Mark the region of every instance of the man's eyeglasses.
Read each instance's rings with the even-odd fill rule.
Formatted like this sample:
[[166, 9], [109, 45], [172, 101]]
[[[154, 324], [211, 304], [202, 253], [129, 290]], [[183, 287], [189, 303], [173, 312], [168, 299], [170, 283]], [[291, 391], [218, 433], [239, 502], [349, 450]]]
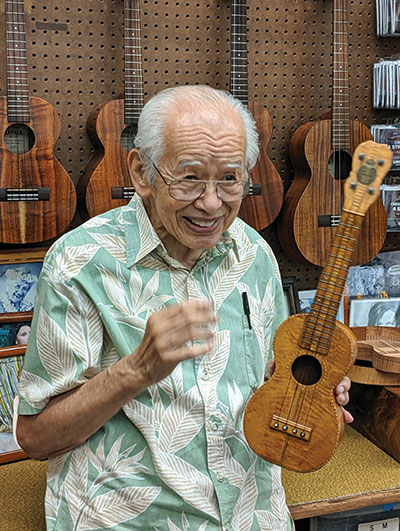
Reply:
[[225, 181], [188, 179], [173, 179], [167, 180], [161, 173], [154, 163], [152, 164], [164, 182], [169, 188], [169, 193], [171, 197], [177, 200], [191, 202], [199, 198], [204, 192], [208, 184], [213, 184], [216, 188], [217, 197], [225, 202], [233, 202], [241, 200], [247, 193], [249, 189], [249, 185], [248, 180]]

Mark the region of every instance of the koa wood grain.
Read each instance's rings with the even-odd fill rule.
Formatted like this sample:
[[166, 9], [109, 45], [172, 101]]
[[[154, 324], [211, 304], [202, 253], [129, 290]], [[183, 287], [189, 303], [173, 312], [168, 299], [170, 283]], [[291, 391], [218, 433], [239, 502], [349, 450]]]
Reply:
[[[281, 213], [278, 220], [278, 235], [284, 251], [299, 262], [324, 266], [328, 257], [343, 203], [344, 182], [350, 170], [352, 156], [356, 147], [364, 141], [372, 140], [372, 136], [367, 126], [356, 120], [350, 120], [348, 46], [348, 0], [333, 0], [333, 86], [331, 119], [328, 118], [303, 124], [295, 132], [290, 141], [289, 151], [294, 170], [294, 180], [285, 196]], [[353, 254], [352, 265], [364, 263], [373, 258], [381, 249], [386, 237], [386, 213], [382, 202], [379, 197], [365, 217], [360, 236], [362, 243]]]
[[134, 146], [134, 140], [137, 129], [137, 123], [144, 101], [141, 37], [140, 0], [124, 0], [124, 98], [101, 103], [90, 115], [87, 122], [87, 129], [89, 136], [96, 147], [96, 151], [93, 156], [78, 184], [78, 191], [79, 203], [82, 215], [92, 217], [114, 208], [128, 203], [134, 193], [127, 162], [127, 154]]
[[244, 433], [253, 451], [270, 462], [298, 472], [309, 472], [322, 466], [330, 459], [342, 436], [344, 425], [342, 409], [335, 402], [334, 389], [354, 363], [357, 352], [357, 340], [349, 328], [337, 321], [336, 317], [352, 256], [357, 244], [361, 225], [367, 211], [380, 194], [380, 184], [391, 166], [392, 152], [388, 147], [369, 140], [358, 146], [354, 153], [352, 170], [345, 184], [345, 200], [340, 221], [333, 240], [327, 263], [322, 272], [311, 308], [309, 313], [293, 315], [283, 322], [274, 336], [275, 372], [251, 397], [245, 411], [244, 422]]
[[231, 5], [231, 57], [230, 92], [246, 106], [252, 114], [256, 122], [259, 137], [260, 153], [259, 158], [251, 174], [251, 181], [256, 185], [261, 185], [261, 195], [249, 195], [244, 198], [239, 214], [242, 219], [257, 230], [266, 228], [276, 219], [282, 207], [284, 191], [281, 177], [266, 151], [272, 135], [272, 120], [268, 111], [263, 105], [257, 102], [249, 101], [248, 92], [248, 61], [247, 38], [247, 2], [243, 0], [232, 0]]
[[0, 97], [0, 244], [28, 244], [50, 240], [58, 236], [67, 229], [74, 215], [76, 206], [76, 195], [75, 188], [67, 172], [56, 158], [54, 152], [55, 144], [60, 135], [61, 125], [60, 119], [53, 106], [41, 98], [29, 97], [27, 65], [24, 3], [13, 0], [6, 0], [6, 4], [7, 96]]

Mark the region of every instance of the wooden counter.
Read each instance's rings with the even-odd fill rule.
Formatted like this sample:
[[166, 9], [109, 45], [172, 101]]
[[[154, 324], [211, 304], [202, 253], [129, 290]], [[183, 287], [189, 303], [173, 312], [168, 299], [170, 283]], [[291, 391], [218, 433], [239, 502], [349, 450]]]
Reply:
[[306, 518], [326, 514], [340, 512], [363, 507], [400, 501], [400, 464], [351, 427], [346, 425], [344, 436], [337, 450], [329, 462], [319, 470], [304, 474], [282, 470], [282, 477], [286, 492], [288, 505], [294, 519]]

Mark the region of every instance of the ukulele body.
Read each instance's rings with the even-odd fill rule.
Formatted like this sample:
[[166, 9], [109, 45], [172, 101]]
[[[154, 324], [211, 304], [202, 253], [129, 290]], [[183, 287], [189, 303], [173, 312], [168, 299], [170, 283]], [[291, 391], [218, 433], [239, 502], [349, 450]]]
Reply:
[[252, 183], [262, 183], [262, 196], [248, 196], [243, 199], [242, 205], [238, 215], [247, 223], [257, 230], [261, 230], [269, 226], [277, 217], [282, 207], [284, 193], [282, 180], [276, 168], [266, 153], [266, 149], [272, 135], [272, 121], [268, 110], [261, 104], [257, 102], [248, 102], [247, 107], [254, 117], [259, 135], [260, 153], [259, 158], [251, 174]]
[[49, 188], [49, 198], [45, 200], [10, 200], [0, 201], [0, 243], [9, 244], [26, 244], [50, 240], [60, 235], [67, 229], [75, 214], [76, 202], [76, 193], [74, 185], [67, 172], [56, 158], [54, 154], [54, 146], [60, 134], [61, 126], [60, 118], [52, 105], [40, 98], [34, 97], [29, 98], [30, 106], [30, 121], [22, 124], [30, 129], [34, 136], [33, 146], [28, 151], [21, 153], [11, 151], [4, 142], [7, 129], [18, 122], [9, 122], [7, 111], [7, 97], [0, 97], [0, 188], [24, 189], [44, 187]]
[[[334, 389], [346, 374], [354, 362], [357, 351], [357, 342], [351, 330], [340, 322], [336, 321], [332, 341], [327, 356], [309, 352], [298, 346], [307, 314], [296, 314], [286, 319], [278, 329], [274, 338], [275, 370], [273, 374], [252, 396], [246, 408], [244, 419], [244, 431], [251, 448], [259, 455], [268, 461], [288, 469], [300, 472], [307, 472], [318, 469], [330, 459], [342, 436], [344, 430], [343, 411], [335, 401]], [[318, 375], [318, 368], [322, 369], [319, 377], [313, 384]], [[280, 427], [274, 427], [278, 423]]]
[[[332, 147], [332, 120], [327, 119], [315, 122], [310, 122], [299, 127], [291, 138], [290, 145], [290, 157], [295, 170], [294, 180], [286, 195], [278, 226], [279, 237], [285, 251], [300, 262], [308, 262], [320, 266], [325, 265], [335, 232], [335, 226], [320, 226], [321, 216], [336, 216], [340, 214], [343, 201], [343, 186], [348, 174], [347, 170], [344, 171], [341, 179], [334, 178], [328, 167], [334, 151]], [[360, 239], [363, 243], [355, 250], [352, 265], [365, 263], [374, 257], [381, 249], [386, 236], [386, 213], [380, 197], [366, 213], [360, 235]], [[349, 125], [349, 149], [347, 153], [351, 157], [356, 147], [361, 143], [372, 138], [370, 131], [365, 125], [357, 121], [351, 121]]]
[[87, 130], [90, 137], [97, 149], [78, 185], [80, 204], [85, 203], [86, 211], [90, 218], [114, 208], [128, 204], [128, 199], [112, 198], [111, 187], [133, 186], [129, 174], [127, 159], [128, 151], [124, 148], [121, 139], [126, 126], [124, 116], [124, 99], [118, 99], [101, 104], [90, 115], [87, 124]]

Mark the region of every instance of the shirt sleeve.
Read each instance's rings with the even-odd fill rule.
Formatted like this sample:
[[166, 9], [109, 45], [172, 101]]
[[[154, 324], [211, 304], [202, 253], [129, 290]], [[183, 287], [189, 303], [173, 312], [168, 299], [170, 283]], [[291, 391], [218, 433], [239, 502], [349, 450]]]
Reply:
[[37, 414], [46, 406], [50, 398], [79, 386], [101, 370], [101, 356], [104, 335], [101, 318], [93, 303], [78, 283], [62, 277], [56, 253], [48, 253], [38, 283], [34, 314], [29, 342], [20, 375], [19, 388], [20, 399], [18, 413], [23, 414]]

